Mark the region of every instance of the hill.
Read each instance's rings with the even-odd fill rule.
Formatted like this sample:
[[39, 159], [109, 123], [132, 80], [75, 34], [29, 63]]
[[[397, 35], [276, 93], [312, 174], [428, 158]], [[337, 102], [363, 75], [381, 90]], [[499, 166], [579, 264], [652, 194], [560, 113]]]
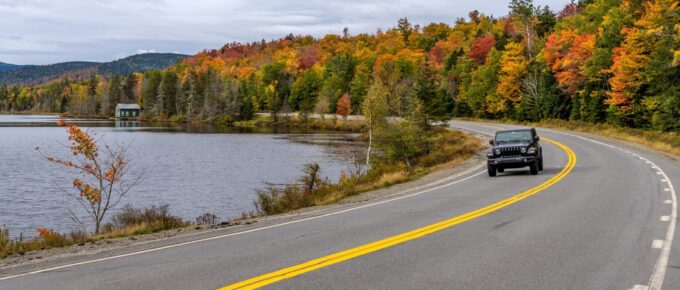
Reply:
[[17, 65], [0, 62], [0, 72], [12, 70], [14, 70], [22, 67], [21, 65]]
[[207, 50], [186, 58], [165, 70], [153, 70], [125, 78], [97, 78], [93, 84], [86, 81], [0, 91], [0, 99], [5, 110], [66, 111], [81, 115], [110, 114], [112, 105], [120, 100], [136, 100], [144, 109], [145, 117], [165, 117], [170, 116], [203, 118], [227, 115], [234, 119], [248, 119], [256, 112], [282, 112], [299, 111], [303, 113], [363, 112], [367, 106], [381, 114], [404, 117], [424, 112], [440, 118], [453, 116], [537, 121], [543, 119], [562, 119], [654, 130], [680, 132], [680, 9], [675, 0], [633, 1], [587, 0], [570, 3], [557, 13], [546, 7], [534, 7], [531, 1], [512, 0], [508, 16], [494, 17], [473, 10], [467, 19], [459, 19], [454, 23], [411, 24], [406, 18], [400, 19], [395, 27], [353, 35], [347, 28], [340, 34], [330, 34], [320, 37], [291, 34], [280, 39], [247, 43], [230, 43], [219, 49]]
[[29, 65], [17, 67], [13, 65], [4, 64], [0, 65], [0, 85], [34, 85], [61, 79], [65, 77], [72, 79], [83, 79], [88, 78], [93, 74], [109, 75], [118, 76], [127, 75], [134, 72], [138, 72], [169, 67], [186, 57], [186, 55], [167, 53], [148, 53], [135, 55], [120, 59], [115, 61], [102, 63], [94, 62], [67, 62], [48, 65]]

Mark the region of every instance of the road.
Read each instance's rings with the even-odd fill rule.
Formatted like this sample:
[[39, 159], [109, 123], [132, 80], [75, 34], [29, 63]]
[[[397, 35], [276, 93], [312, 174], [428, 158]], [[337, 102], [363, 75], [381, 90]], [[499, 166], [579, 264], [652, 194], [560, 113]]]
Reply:
[[[675, 225], [677, 214], [674, 183], [680, 185], [680, 164], [664, 155], [604, 139], [539, 129], [544, 150], [545, 170], [533, 177], [527, 170], [509, 170], [495, 178], [487, 177], [485, 168], [479, 167], [435, 187], [385, 199], [280, 219], [274, 222], [249, 226], [183, 243], [126, 250], [113, 256], [101, 255], [48, 263], [39, 269], [0, 269], [0, 289], [208, 289], [265, 286], [270, 289], [680, 289], [680, 252]], [[486, 134], [513, 126], [455, 121], [451, 126]]]

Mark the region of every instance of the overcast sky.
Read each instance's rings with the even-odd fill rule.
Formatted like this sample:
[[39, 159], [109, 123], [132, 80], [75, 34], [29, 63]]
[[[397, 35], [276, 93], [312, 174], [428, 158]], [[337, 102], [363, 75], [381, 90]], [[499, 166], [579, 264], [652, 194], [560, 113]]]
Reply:
[[[351, 34], [363, 32], [374, 32], [378, 28], [392, 27], [400, 17], [407, 17], [412, 23], [425, 24], [431, 22], [453, 23], [457, 17], [465, 17], [469, 11], [477, 9], [487, 14], [498, 16], [507, 15], [509, 0], [407, 0], [403, 1], [387, 0], [374, 1], [370, 0], [305, 0], [301, 1], [287, 0], [192, 0], [0, 0], [0, 62], [19, 64], [45, 64], [75, 60], [94, 61], [109, 61], [142, 52], [172, 52], [192, 54], [203, 49], [218, 48], [229, 41], [246, 42], [263, 39], [270, 40], [292, 33], [319, 36], [329, 33], [341, 34], [343, 27], [348, 27]], [[560, 10], [570, 0], [533, 0], [537, 5], [549, 5], [553, 10]]]

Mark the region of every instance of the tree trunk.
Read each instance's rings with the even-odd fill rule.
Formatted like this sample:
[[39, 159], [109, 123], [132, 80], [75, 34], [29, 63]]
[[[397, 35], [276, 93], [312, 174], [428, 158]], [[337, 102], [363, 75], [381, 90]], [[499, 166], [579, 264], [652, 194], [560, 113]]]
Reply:
[[366, 164], [366, 171], [367, 173], [370, 169], [370, 158], [372, 147], [372, 128], [369, 128], [369, 132], [368, 130], [369, 136], [369, 140], [367, 149]]

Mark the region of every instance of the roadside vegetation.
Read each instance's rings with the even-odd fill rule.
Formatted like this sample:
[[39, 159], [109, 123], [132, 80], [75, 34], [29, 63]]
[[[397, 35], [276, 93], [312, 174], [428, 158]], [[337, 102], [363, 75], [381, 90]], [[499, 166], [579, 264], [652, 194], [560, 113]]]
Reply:
[[467, 118], [464, 120], [469, 120], [489, 122], [497, 122], [512, 123], [529, 126], [559, 129], [587, 133], [634, 143], [640, 144], [659, 151], [680, 157], [680, 135], [676, 132], [667, 132], [639, 129], [613, 125], [605, 123], [593, 123], [581, 121], [571, 121], [556, 119], [548, 119], [537, 122], [520, 122], [512, 120], [503, 120], [473, 119]]
[[[128, 205], [117, 211], [117, 207], [125, 197], [141, 180], [141, 175], [133, 176], [129, 173], [130, 160], [126, 156], [127, 149], [124, 145], [113, 147], [105, 144], [101, 146], [93, 135], [73, 124], [60, 120], [57, 124], [66, 128], [69, 142], [67, 146], [70, 154], [68, 158], [58, 158], [47, 155], [38, 148], [35, 149], [49, 162], [63, 166], [66, 170], [75, 172], [80, 176], [71, 180], [72, 189], [64, 189], [65, 193], [77, 201], [80, 207], [75, 209], [70, 209], [71, 218], [83, 229], [64, 234], [42, 227], [37, 228], [37, 238], [25, 239], [22, 232], [17, 239], [10, 239], [9, 229], [4, 228], [0, 229], [0, 259], [12, 254], [23, 254], [29, 251], [80, 244], [104, 239], [151, 233], [174, 228], [184, 227], [190, 224], [170, 214], [167, 205], [141, 209]], [[82, 214], [88, 216], [86, 220], [81, 219]], [[88, 227], [94, 231], [87, 232]]]
[[321, 119], [321, 115], [316, 115], [312, 117], [308, 116], [306, 119], [298, 114], [292, 114], [288, 116], [279, 116], [276, 121], [269, 115], [259, 114], [250, 120], [236, 121], [230, 124], [237, 127], [250, 128], [279, 128], [302, 129], [325, 131], [348, 132], [362, 132], [366, 127], [365, 123], [361, 120], [347, 120], [336, 117], [339, 115], [332, 115], [331, 117], [325, 116]]
[[[458, 131], [454, 131], [443, 128], [432, 128], [428, 139], [420, 139], [417, 146], [424, 149], [415, 150], [408, 154], [408, 163], [403, 155], [391, 155], [378, 151], [372, 155], [371, 167], [366, 166], [365, 159], [357, 156], [353, 165], [341, 174], [337, 182], [319, 178], [321, 170], [318, 164], [308, 164], [303, 168], [301, 177], [297, 181], [281, 186], [270, 186], [265, 190], [258, 192], [258, 198], [254, 203], [259, 215], [279, 214], [306, 207], [331, 204], [350, 196], [404, 182], [412, 181], [437, 169], [456, 166], [480, 150], [482, 145], [476, 138]], [[393, 150], [400, 150], [397, 140], [389, 141], [389, 144], [380, 144], [381, 140], [376, 142], [377, 150], [386, 150], [389, 146]]]
[[147, 208], [136, 208], [130, 205], [126, 205], [118, 212], [113, 215], [111, 221], [103, 224], [102, 229], [99, 233], [89, 233], [83, 230], [79, 230], [66, 233], [62, 233], [42, 227], [37, 228], [37, 238], [26, 238], [21, 234], [16, 238], [10, 238], [10, 230], [5, 228], [0, 228], [0, 258], [5, 258], [11, 255], [23, 255], [28, 252], [58, 247], [64, 247], [74, 245], [83, 245], [105, 239], [131, 236], [143, 234], [147, 234], [171, 229], [187, 227], [189, 223], [169, 213], [169, 206], [165, 205], [155, 206]]

